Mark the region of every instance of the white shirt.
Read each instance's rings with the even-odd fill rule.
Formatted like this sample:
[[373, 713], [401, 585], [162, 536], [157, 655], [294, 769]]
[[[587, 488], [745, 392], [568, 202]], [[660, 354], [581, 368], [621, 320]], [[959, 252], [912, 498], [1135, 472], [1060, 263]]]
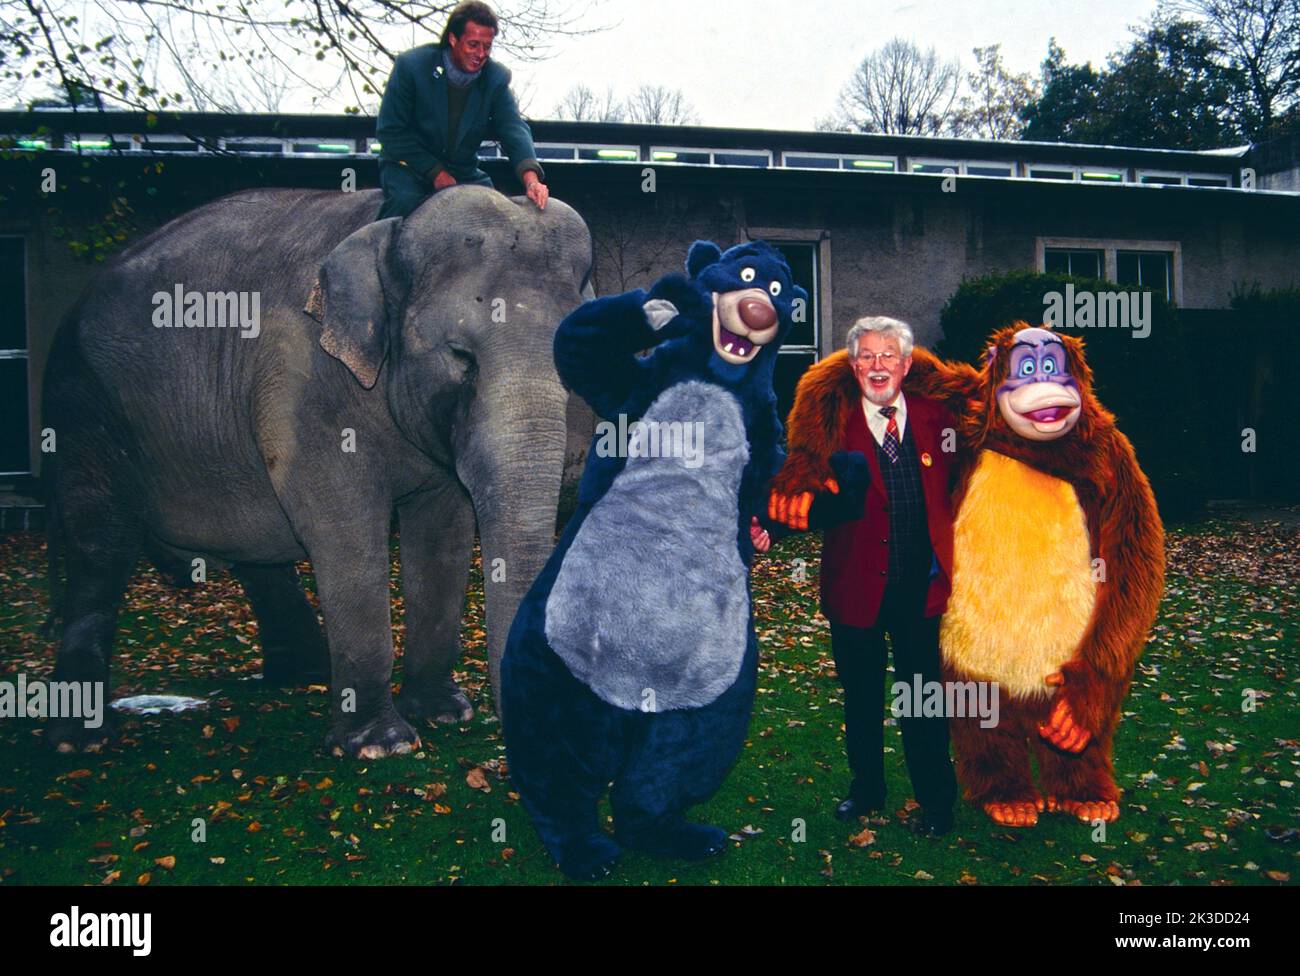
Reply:
[[[878, 445], [882, 447], [889, 420], [881, 412], [881, 407], [863, 396], [862, 400], [866, 421], [870, 431]], [[894, 417], [898, 430], [898, 439], [900, 446], [905, 432], [907, 409], [905, 399], [900, 389], [891, 405], [897, 407]]]

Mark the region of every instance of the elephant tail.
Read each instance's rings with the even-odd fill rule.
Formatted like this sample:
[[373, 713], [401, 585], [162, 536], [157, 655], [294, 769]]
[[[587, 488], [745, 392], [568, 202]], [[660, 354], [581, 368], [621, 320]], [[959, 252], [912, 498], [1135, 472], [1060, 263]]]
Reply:
[[66, 588], [61, 572], [63, 549], [63, 529], [56, 494], [53, 490], [47, 492], [46, 521], [47, 547], [47, 580], [49, 596], [49, 611], [41, 629], [42, 636], [47, 639], [54, 639], [60, 634]]

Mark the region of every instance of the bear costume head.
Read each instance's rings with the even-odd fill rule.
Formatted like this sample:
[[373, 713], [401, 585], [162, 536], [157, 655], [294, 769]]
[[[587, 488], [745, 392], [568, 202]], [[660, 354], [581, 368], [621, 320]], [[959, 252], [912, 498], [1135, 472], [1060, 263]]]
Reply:
[[659, 351], [685, 366], [708, 374], [709, 380], [730, 388], [770, 389], [777, 352], [798, 314], [807, 312], [807, 291], [794, 284], [785, 256], [765, 241], [749, 241], [722, 251], [714, 242], [697, 240], [689, 248], [685, 265], [687, 275], [671, 274], [660, 279], [649, 291], [650, 300], [669, 302], [677, 316], [663, 328], [669, 333]]

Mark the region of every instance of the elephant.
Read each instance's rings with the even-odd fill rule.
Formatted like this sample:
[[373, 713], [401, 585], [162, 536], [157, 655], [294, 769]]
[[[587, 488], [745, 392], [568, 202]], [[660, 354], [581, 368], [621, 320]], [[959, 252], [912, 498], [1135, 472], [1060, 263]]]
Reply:
[[[452, 677], [476, 523], [482, 544], [491, 686], [499, 703], [500, 658], [515, 609], [552, 550], [564, 459], [567, 395], [555, 371], [551, 348], [557, 325], [571, 309], [591, 298], [592, 241], [578, 212], [553, 197], [545, 209], [479, 185], [438, 191], [407, 217], [376, 220], [381, 191], [253, 190], [230, 194], [170, 221], [121, 253], [95, 278], [59, 328], [47, 366], [43, 422], [56, 433], [49, 471], [51, 561], [61, 552], [67, 583], [59, 600], [52, 566], [52, 604], [64, 620], [53, 680], [108, 682], [117, 611], [134, 567], [144, 553], [187, 570], [196, 557], [233, 567], [261, 626], [265, 679], [286, 683], [331, 679], [330, 750], [366, 760], [409, 751], [421, 742], [412, 723], [468, 721], [474, 709]], [[407, 630], [401, 692], [394, 697], [389, 541], [394, 510], [398, 521]], [[100, 749], [104, 732], [51, 718], [45, 739], [62, 752]], [[312, 563], [325, 631], [306, 599], [293, 564], [305, 558]], [[318, 317], [303, 307], [315, 283], [319, 285]]]

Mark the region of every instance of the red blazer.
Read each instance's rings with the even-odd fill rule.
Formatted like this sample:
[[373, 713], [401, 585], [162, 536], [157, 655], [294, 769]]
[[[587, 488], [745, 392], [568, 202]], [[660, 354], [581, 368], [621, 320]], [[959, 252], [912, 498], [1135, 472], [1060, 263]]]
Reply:
[[[885, 589], [888, 565], [889, 529], [888, 501], [877, 455], [877, 445], [870, 432], [860, 403], [850, 412], [848, 425], [842, 436], [842, 449], [862, 451], [872, 473], [863, 518], [825, 530], [820, 579], [822, 613], [833, 623], [865, 628], [874, 626]], [[931, 578], [924, 613], [927, 618], [944, 613], [951, 590], [953, 543], [953, 518], [950, 493], [957, 455], [940, 450], [944, 428], [958, 429], [955, 418], [941, 402], [908, 395], [906, 429], [914, 439], [925, 500], [930, 539], [938, 564], [938, 573]]]

